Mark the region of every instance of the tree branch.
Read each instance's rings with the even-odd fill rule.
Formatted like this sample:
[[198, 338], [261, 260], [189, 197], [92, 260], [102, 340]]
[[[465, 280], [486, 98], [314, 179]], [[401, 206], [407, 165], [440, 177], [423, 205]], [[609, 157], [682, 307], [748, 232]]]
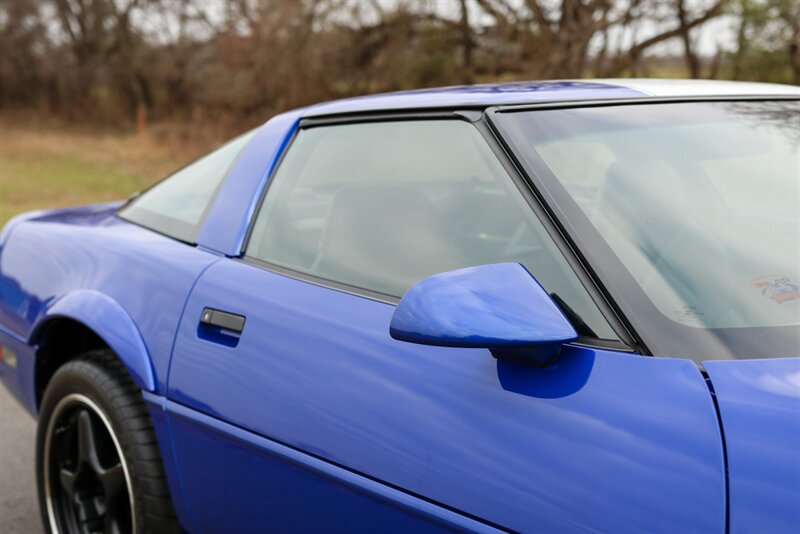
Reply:
[[624, 54], [619, 57], [613, 62], [609, 72], [612, 75], [617, 75], [629, 67], [642, 52], [658, 43], [668, 40], [681, 35], [683, 31], [688, 31], [693, 28], [704, 23], [713, 18], [719, 16], [729, 0], [718, 0], [715, 4], [704, 13], [692, 21], [656, 35], [645, 40], [633, 46]]

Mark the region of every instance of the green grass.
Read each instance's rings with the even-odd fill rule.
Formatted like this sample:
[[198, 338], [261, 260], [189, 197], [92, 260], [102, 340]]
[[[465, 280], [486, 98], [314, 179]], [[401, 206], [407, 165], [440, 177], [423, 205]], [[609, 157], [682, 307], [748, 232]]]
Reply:
[[77, 132], [4, 124], [0, 119], [0, 226], [14, 216], [30, 210], [61, 207], [123, 199], [144, 188], [196, 157], [202, 148], [129, 135]]
[[11, 217], [22, 212], [36, 209], [95, 202], [125, 197], [147, 185], [150, 181], [148, 177], [126, 174], [107, 167], [67, 157], [44, 155], [37, 159], [9, 158], [2, 163], [3, 179], [3, 198], [0, 204], [0, 223], [4, 223]]

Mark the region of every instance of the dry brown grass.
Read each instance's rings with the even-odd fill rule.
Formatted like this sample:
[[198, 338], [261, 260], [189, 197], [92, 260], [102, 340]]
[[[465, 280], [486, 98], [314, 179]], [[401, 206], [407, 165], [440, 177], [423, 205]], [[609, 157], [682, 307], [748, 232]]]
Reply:
[[13, 216], [25, 211], [123, 199], [155, 182], [205, 152], [213, 143], [209, 141], [187, 141], [178, 135], [180, 128], [175, 126], [153, 128], [149, 135], [92, 130], [38, 120], [4, 117], [0, 116], [0, 225]]

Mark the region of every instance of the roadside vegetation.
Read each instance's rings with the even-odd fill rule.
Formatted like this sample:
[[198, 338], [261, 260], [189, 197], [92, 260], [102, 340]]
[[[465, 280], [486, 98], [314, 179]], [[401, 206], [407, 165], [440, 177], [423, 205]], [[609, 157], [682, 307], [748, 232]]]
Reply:
[[519, 80], [665, 76], [768, 81], [800, 84], [800, 2], [794, 0], [175, 0], [0, 0], [0, 49], [14, 52], [0, 55], [0, 109], [32, 109], [82, 122], [93, 121], [142, 129], [160, 120], [202, 121], [203, 128], [218, 128], [220, 121], [233, 120], [240, 126], [281, 111], [329, 99], [388, 91], [459, 84]]
[[0, 116], [0, 225], [15, 215], [29, 210], [59, 207], [123, 199], [153, 183], [201, 154], [209, 146], [204, 143], [182, 141], [151, 133], [146, 135], [70, 128], [59, 124], [34, 124]]
[[25, 210], [125, 198], [227, 138], [244, 131], [285, 110], [325, 100], [386, 91], [482, 82], [599, 77], [688, 77], [768, 81], [800, 84], [800, 2], [796, 0], [109, 0], [0, 0], [0, 50], [14, 53], [0, 53], [0, 223]]

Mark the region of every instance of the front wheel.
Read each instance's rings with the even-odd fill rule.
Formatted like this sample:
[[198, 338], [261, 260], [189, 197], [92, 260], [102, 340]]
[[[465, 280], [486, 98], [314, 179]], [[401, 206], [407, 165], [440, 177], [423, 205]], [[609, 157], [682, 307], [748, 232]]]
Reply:
[[41, 511], [45, 529], [52, 533], [116, 533], [175, 532], [179, 530], [168, 491], [158, 448], [150, 419], [140, 393], [124, 368], [110, 351], [94, 351], [66, 364], [57, 371], [46, 389], [42, 403], [37, 433], [37, 478]]

